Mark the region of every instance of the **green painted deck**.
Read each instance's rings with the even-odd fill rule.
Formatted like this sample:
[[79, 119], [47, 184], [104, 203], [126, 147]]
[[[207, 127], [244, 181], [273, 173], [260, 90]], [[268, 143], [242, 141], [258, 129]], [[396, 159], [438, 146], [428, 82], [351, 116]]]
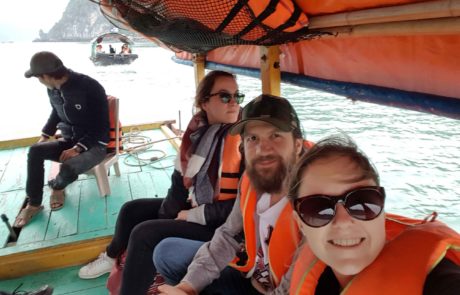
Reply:
[[105, 285], [108, 277], [108, 274], [92, 280], [80, 280], [77, 275], [80, 266], [75, 266], [62, 269], [35, 274], [16, 279], [10, 280], [0, 281], [0, 291], [4, 291], [11, 292], [21, 284], [20, 290], [33, 290], [37, 289], [41, 286], [47, 284], [54, 287], [53, 295], [65, 294], [80, 295], [99, 295], [108, 294], [108, 291]]
[[[20, 233], [17, 243], [13, 245], [5, 245], [9, 233], [4, 223], [0, 224], [0, 269], [2, 265], [2, 256], [10, 254], [36, 250], [41, 248], [103, 237], [108, 237], [112, 235], [119, 210], [124, 203], [133, 199], [146, 198], [164, 197], [170, 185], [170, 176], [173, 170], [173, 164], [176, 153], [175, 148], [166, 140], [153, 145], [152, 149], [163, 152], [148, 151], [140, 155], [142, 159], [158, 157], [164, 152], [168, 156], [164, 161], [152, 162], [152, 165], [138, 166], [128, 165], [138, 163], [135, 158], [122, 155], [119, 160], [121, 176], [117, 177], [112, 169], [112, 174], [109, 178], [112, 194], [106, 197], [100, 197], [94, 176], [88, 175], [81, 175], [79, 179], [66, 188], [66, 202], [64, 208], [58, 211], [49, 211], [49, 188], [45, 187], [43, 203], [45, 209], [36, 216]], [[6, 150], [0, 150], [0, 214], [6, 214], [12, 224], [24, 200], [25, 194], [24, 189], [26, 178], [27, 148], [17, 148]], [[78, 267], [69, 267], [61, 270], [57, 270], [31, 275], [17, 279], [0, 281], [0, 290], [12, 290], [22, 282], [24, 286], [20, 288], [26, 290], [48, 283], [56, 286], [56, 294], [105, 294], [105, 279], [83, 281], [77, 278]], [[141, 132], [155, 141], [166, 138], [161, 129]], [[45, 165], [45, 178], [50, 172], [51, 162], [47, 161]], [[69, 287], [59, 287], [64, 284]]]

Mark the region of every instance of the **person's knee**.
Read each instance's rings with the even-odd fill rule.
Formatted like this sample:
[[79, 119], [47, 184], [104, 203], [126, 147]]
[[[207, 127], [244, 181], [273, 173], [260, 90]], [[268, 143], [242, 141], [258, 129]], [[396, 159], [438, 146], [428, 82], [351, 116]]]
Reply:
[[138, 241], [142, 240], [145, 235], [143, 235], [143, 228], [142, 223], [135, 225], [131, 232], [130, 237], [130, 242], [133, 241]]
[[168, 263], [166, 258], [170, 255], [169, 249], [174, 248], [174, 240], [169, 238], [161, 241], [155, 248], [152, 257], [154, 264], [156, 268], [159, 273], [164, 273], [164, 272], [168, 267], [167, 268]]
[[170, 237], [162, 240], [155, 248], [153, 255], [153, 259], [154, 263], [157, 267], [158, 271], [161, 273], [160, 269], [166, 272], [172, 269], [179, 270], [186, 270], [188, 266], [192, 261], [196, 253], [201, 246], [205, 242], [179, 238]]
[[41, 156], [43, 152], [43, 146], [39, 144], [35, 144], [31, 146], [30, 147], [28, 153], [28, 157], [29, 161], [38, 157], [42, 157]]
[[66, 164], [68, 163], [65, 163], [61, 164], [59, 173], [56, 177], [55, 179], [49, 181], [48, 184], [52, 189], [56, 190], [60, 190], [64, 189], [67, 185], [73, 182], [78, 179], [78, 175], [72, 165]]
[[167, 283], [173, 285], [177, 284], [183, 277], [186, 274], [188, 266], [193, 259], [194, 255], [187, 255], [191, 253], [182, 252], [183, 248], [182, 241], [188, 241], [183, 239], [177, 238], [168, 238], [161, 241], [155, 248], [153, 252], [153, 262], [158, 273], [162, 275]]
[[74, 178], [78, 177], [78, 175], [75, 170], [73, 166], [68, 164], [69, 163], [64, 163], [60, 165], [60, 170], [59, 174], [65, 179], [74, 179]]
[[155, 231], [155, 227], [151, 225], [150, 221], [146, 221], [138, 224], [132, 229], [129, 239], [129, 243], [133, 245], [134, 246], [138, 246], [145, 245], [151, 248], [150, 244], [155, 244], [155, 234], [151, 234], [156, 232]]
[[133, 215], [131, 214], [136, 214], [137, 209], [135, 208], [138, 208], [138, 202], [135, 202], [138, 200], [131, 200], [133, 201], [129, 201], [123, 204], [120, 210], [118, 215], [118, 219], [124, 219], [131, 218], [129, 217]]

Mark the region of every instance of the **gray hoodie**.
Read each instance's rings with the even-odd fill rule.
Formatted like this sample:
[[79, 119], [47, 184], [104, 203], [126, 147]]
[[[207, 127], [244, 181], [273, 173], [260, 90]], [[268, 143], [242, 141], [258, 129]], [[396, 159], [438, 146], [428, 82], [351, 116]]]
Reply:
[[[189, 267], [186, 275], [182, 281], [191, 285], [198, 293], [202, 290], [214, 280], [220, 276], [220, 272], [231, 262], [241, 248], [242, 245], [235, 239], [243, 230], [243, 222], [242, 213], [240, 207], [240, 196], [238, 195], [231, 212], [225, 223], [217, 229], [211, 241], [204, 244], [198, 251]], [[290, 279], [292, 272], [293, 264], [292, 262], [289, 270], [282, 278], [280, 285], [274, 290], [265, 294], [289, 294]], [[257, 219], [257, 214], [254, 215]], [[258, 224], [258, 219], [255, 223]], [[261, 243], [257, 241], [258, 245]]]

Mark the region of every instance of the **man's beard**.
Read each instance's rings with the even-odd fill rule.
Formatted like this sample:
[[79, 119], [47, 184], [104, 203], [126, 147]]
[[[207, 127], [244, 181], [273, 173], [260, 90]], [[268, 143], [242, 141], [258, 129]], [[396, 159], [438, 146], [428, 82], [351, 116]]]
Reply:
[[[288, 174], [291, 168], [295, 161], [295, 151], [288, 160], [287, 163], [284, 162], [282, 157], [278, 155], [262, 156], [255, 159], [250, 163], [246, 163], [246, 171], [253, 186], [258, 192], [275, 193], [279, 193], [284, 189], [284, 185], [287, 181]], [[257, 169], [256, 166], [258, 162], [266, 160], [274, 160], [275, 158], [277, 161], [277, 165], [270, 168], [261, 168]]]

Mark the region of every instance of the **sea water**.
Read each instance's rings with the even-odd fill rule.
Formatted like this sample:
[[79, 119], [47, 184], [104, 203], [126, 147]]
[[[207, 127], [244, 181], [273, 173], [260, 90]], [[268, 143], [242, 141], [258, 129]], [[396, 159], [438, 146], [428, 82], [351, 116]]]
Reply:
[[[460, 121], [422, 113], [361, 102], [355, 102], [339, 96], [282, 83], [282, 95], [289, 99], [299, 114], [307, 140], [316, 141], [325, 136], [343, 132], [351, 136], [372, 160], [380, 173], [381, 181], [387, 192], [386, 211], [421, 218], [436, 210], [442, 220], [460, 232]], [[130, 65], [95, 67], [90, 60], [90, 45], [86, 43], [2, 43], [0, 47], [1, 65], [0, 140], [38, 136], [51, 111], [45, 88], [35, 78], [25, 79], [23, 74], [29, 67], [30, 58], [36, 51], [47, 50], [57, 53], [67, 67], [95, 78], [105, 87], [107, 93], [120, 98], [120, 115], [122, 124], [127, 125], [174, 119], [185, 127], [192, 114], [194, 87], [193, 68], [175, 63], [171, 60], [172, 52], [158, 47], [137, 47], [133, 53], [138, 53], [140, 58]], [[240, 91], [246, 94], [246, 103], [261, 92], [259, 79], [238, 76]], [[122, 44], [113, 44], [117, 51]]]

